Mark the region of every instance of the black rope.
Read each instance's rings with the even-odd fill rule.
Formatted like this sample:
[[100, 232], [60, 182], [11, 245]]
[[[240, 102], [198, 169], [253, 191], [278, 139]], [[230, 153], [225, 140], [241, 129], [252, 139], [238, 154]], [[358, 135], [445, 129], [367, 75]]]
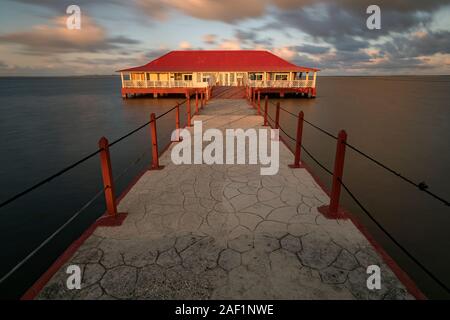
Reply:
[[280, 107], [280, 111], [281, 110], [291, 115], [296, 118], [298, 118], [298, 114], [294, 114], [294, 113], [284, 108]]
[[[379, 166], [390, 172], [406, 182], [414, 186], [420, 190], [431, 196], [445, 205], [450, 207], [450, 202], [442, 197], [430, 191], [429, 192], [429, 187], [424, 181], [417, 183], [411, 179], [406, 177], [384, 164], [365, 153], [349, 143], [345, 143], [348, 147], [369, 160], [373, 162]], [[314, 124], [305, 119], [304, 118], [304, 122], [311, 126], [330, 137], [338, 141], [338, 137]], [[289, 111], [285, 109], [280, 107], [280, 109], [294, 116], [298, 117], [298, 116]], [[272, 101], [271, 104], [275, 105]]]
[[102, 188], [88, 201], [78, 210], [63, 224], [55, 231], [49, 236], [39, 245], [33, 250], [24, 258], [19, 262], [9, 271], [0, 278], [0, 284], [2, 283], [18, 270], [22, 266], [55, 237], [68, 225], [78, 217], [85, 210], [94, 203], [94, 201], [98, 199], [104, 192], [106, 188]]
[[418, 260], [403, 246], [376, 220], [373, 216], [362, 204], [343, 182], [340, 178], [337, 178], [340, 183], [349, 195], [371, 220], [372, 222], [376, 224], [381, 231], [383, 231], [386, 236], [396, 245], [414, 262], [431, 278], [444, 289], [450, 294], [450, 289], [440, 280], [427, 268]]
[[[313, 156], [301, 143], [300, 146], [315, 163], [319, 166], [326, 172], [331, 175], [333, 175], [333, 172], [330, 170]], [[294, 141], [297, 146], [299, 144], [296, 139], [290, 135], [280, 126], [279, 125], [279, 129], [289, 138], [293, 141]], [[271, 118], [269, 114], [267, 114], [268, 118], [273, 121], [274, 121], [272, 117]]]
[[446, 206], [450, 206], [450, 202], [428, 190], [429, 186], [424, 182], [417, 183], [406, 177], [384, 164], [372, 157], [360, 150], [354, 146], [346, 142], [345, 144], [351, 149], [353, 150], [362, 156], [373, 162], [379, 166], [395, 175], [406, 182], [418, 188], [419, 190], [424, 192], [445, 204]]
[[111, 147], [128, 137], [139, 131], [151, 123], [153, 121], [149, 121], [147, 122], [135, 129], [126, 134], [110, 143], [109, 146], [110, 147]]
[[[151, 121], [148, 121], [137, 128], [133, 130], [119, 138], [115, 140], [109, 144], [109, 147], [111, 147], [121, 141], [139, 131], [151, 123], [153, 121], [149, 120]], [[174, 110], [176, 107], [177, 109], [177, 105], [162, 114], [154, 118], [157, 120], [162, 117]], [[187, 100], [185, 100], [178, 105], [180, 105], [184, 104]]]
[[[403, 246], [383, 227], [363, 205], [349, 189], [342, 181], [340, 178], [337, 178], [339, 182], [350, 196], [353, 200], [363, 211], [394, 244], [399, 248], [415, 263], [431, 278], [445, 290], [450, 294], [450, 289], [416, 258]], [[331, 175], [333, 175], [333, 172], [327, 168], [319, 161], [302, 145], [300, 145], [303, 150], [307, 153], [310, 158], [326, 172]], [[423, 182], [419, 184], [416, 184], [408, 179], [407, 181], [413, 184], [423, 191], [427, 191], [428, 186]], [[289, 138], [297, 143], [296, 139], [290, 135], [280, 126], [279, 129]], [[406, 179], [391, 169], [386, 167], [390, 171], [403, 178]], [[351, 148], [358, 152], [362, 154], [359, 150], [351, 146]], [[374, 159], [372, 160], [375, 161], [380, 165], [384, 166]], [[268, 115], [268, 116], [273, 122], [273, 118]]]
[[[68, 166], [28, 188], [14, 195], [8, 199], [0, 203], [0, 208], [1, 208], [18, 199], [22, 197], [43, 185], [49, 182], [67, 172], [95, 156], [100, 153], [104, 149], [99, 149]], [[142, 129], [151, 123], [153, 121], [148, 121], [142, 125], [110, 143], [109, 148], [135, 133]], [[177, 107], [177, 105], [155, 118], [158, 119], [164, 116], [173, 110]], [[184, 104], [187, 100], [187, 99], [182, 102], [178, 105]]]
[[[304, 122], [323, 133], [332, 138], [336, 140], [338, 139], [338, 137], [330, 132], [324, 129], [323, 129], [316, 125], [310, 122], [305, 119], [303, 119]], [[299, 117], [294, 113], [285, 109], [280, 106], [280, 110], [282, 110], [287, 113], [297, 118]], [[276, 106], [276, 104], [272, 102], [269, 103], [274, 104], [272, 105]]]
[[338, 137], [327, 131], [308, 121], [304, 119], [302, 120], [305, 122], [316, 129], [330, 137], [336, 140], [338, 139]]
[[154, 119], [157, 120], [161, 118], [175, 109], [184, 103], [185, 101], [183, 102], [178, 105], [177, 105], [170, 109], [160, 115], [159, 115]]
[[1, 208], [18, 199], [45, 184], [60, 176], [70, 170], [76, 167], [86, 161], [92, 158], [101, 152], [104, 149], [99, 149], [70, 165], [50, 176], [46, 178], [32, 186], [18, 193], [0, 204], [0, 208]]

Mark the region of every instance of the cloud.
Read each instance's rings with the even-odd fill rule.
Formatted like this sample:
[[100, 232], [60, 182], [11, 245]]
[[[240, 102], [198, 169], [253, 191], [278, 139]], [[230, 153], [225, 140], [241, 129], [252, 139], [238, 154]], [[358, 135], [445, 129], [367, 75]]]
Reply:
[[124, 2], [117, 0], [98, 0], [94, 1], [90, 0], [79, 0], [75, 1], [71, 0], [38, 0], [40, 1], [32, 0], [9, 0], [12, 2], [19, 2], [36, 6], [45, 7], [55, 11], [65, 12], [67, 7], [71, 5], [77, 5], [82, 8], [86, 6], [95, 5], [108, 5], [112, 4], [119, 5]]
[[224, 50], [237, 50], [241, 49], [241, 43], [236, 39], [225, 39], [219, 44], [218, 48]]
[[296, 57], [297, 53], [297, 52], [290, 47], [282, 47], [280, 48], [274, 48], [273, 51], [274, 54], [284, 59], [288, 60], [292, 60]]
[[297, 51], [309, 54], [323, 54], [328, 53], [331, 49], [330, 47], [324, 46], [320, 46], [308, 44], [301, 44], [303, 45], [296, 46], [292, 49], [298, 50]]
[[268, 46], [272, 45], [273, 41], [274, 40], [270, 37], [266, 37], [262, 38], [260, 37], [258, 32], [254, 30], [250, 30], [236, 29], [235, 32], [235, 37], [241, 42], [247, 45], [254, 46]]
[[80, 30], [69, 30], [66, 26], [66, 16], [54, 18], [48, 25], [39, 25], [32, 27], [30, 31], [16, 32], [0, 35], [0, 41], [9, 44], [19, 45], [22, 53], [34, 55], [43, 55], [63, 53], [84, 52], [97, 52], [118, 49], [123, 45], [138, 44], [139, 41], [123, 36], [108, 37], [106, 31], [87, 16], [83, 15], [82, 22]]
[[187, 50], [192, 48], [191, 44], [187, 41], [181, 41], [179, 44], [179, 48], [183, 50]]
[[202, 37], [204, 43], [209, 45], [213, 45], [216, 44], [217, 40], [217, 35], [213, 34], [207, 34]]
[[229, 23], [235, 22], [244, 19], [260, 17], [265, 13], [266, 6], [268, 1], [264, 0], [248, 0], [244, 1], [240, 0], [228, 0], [224, 1], [212, 0], [137, 0], [138, 5], [140, 6], [141, 10], [150, 16], [159, 19], [163, 19], [167, 17], [171, 10], [175, 10], [187, 15], [197, 18], [207, 20], [217, 20]]

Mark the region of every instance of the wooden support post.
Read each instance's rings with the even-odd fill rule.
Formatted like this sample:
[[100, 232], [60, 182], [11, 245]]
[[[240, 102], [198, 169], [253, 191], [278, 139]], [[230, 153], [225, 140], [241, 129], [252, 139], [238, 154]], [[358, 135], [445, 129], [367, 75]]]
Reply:
[[100, 155], [101, 167], [104, 189], [105, 198], [106, 204], [106, 209], [109, 217], [117, 217], [117, 208], [115, 194], [114, 182], [113, 180], [112, 169], [109, 150], [109, 144], [108, 140], [103, 136], [99, 141]]
[[289, 165], [290, 168], [301, 168], [303, 167], [300, 162], [301, 160], [301, 154], [302, 138], [304, 115], [303, 111], [300, 111], [298, 115], [297, 131], [296, 142], [295, 157], [293, 165]]
[[323, 206], [318, 208], [319, 212], [323, 213], [326, 217], [332, 219], [347, 218], [345, 214], [339, 210], [339, 202], [341, 190], [341, 183], [343, 175], [344, 164], [345, 154], [347, 135], [345, 131], [341, 130], [338, 135], [333, 176], [332, 187], [330, 198], [330, 202], [329, 206]]
[[262, 92], [258, 91], [258, 96], [257, 109], [257, 113], [260, 114], [261, 114], [260, 107], [261, 109], [260, 101], [260, 97], [261, 93]]
[[275, 129], [279, 129], [279, 124], [280, 108], [280, 102], [277, 102], [276, 109], [276, 114], [275, 125]]
[[150, 120], [151, 137], [152, 141], [152, 161], [151, 170], [159, 170], [163, 168], [164, 167], [159, 165], [159, 157], [158, 146], [157, 137], [156, 118], [155, 113], [151, 113]]
[[266, 94], [265, 99], [264, 117], [264, 126], [268, 126], [268, 97]]

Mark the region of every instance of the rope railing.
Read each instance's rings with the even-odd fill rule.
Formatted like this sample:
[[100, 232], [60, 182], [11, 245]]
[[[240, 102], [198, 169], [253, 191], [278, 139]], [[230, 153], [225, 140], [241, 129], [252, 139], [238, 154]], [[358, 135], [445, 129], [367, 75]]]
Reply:
[[78, 210], [63, 224], [32, 251], [24, 258], [18, 263], [8, 272], [0, 278], [0, 284], [4, 282], [7, 279], [21, 267], [29, 260], [40, 250], [53, 239], [85, 210], [93, 204], [95, 200], [96, 200], [105, 192], [105, 188], [100, 190], [88, 201]]
[[[146, 150], [137, 158], [129, 163], [125, 169], [119, 174], [113, 177], [111, 167], [111, 162], [109, 152], [109, 148], [115, 145], [149, 125], [152, 125], [152, 141], [156, 142], [156, 121], [176, 109], [176, 126], [179, 130], [179, 107], [185, 103], [189, 102], [189, 98], [181, 102], [177, 103], [174, 107], [155, 117], [154, 113], [151, 114], [151, 120], [143, 124], [120, 137], [109, 143], [106, 138], [101, 138], [99, 142], [99, 148], [88, 155], [68, 166], [4, 201], [0, 204], [0, 208], [6, 206], [45, 184], [77, 167], [88, 160], [100, 154], [104, 187], [100, 190], [65, 222], [34, 249], [5, 274], [0, 279], [0, 285], [12, 275], [26, 263], [62, 231], [83, 212], [88, 208], [103, 194], [105, 194], [108, 214], [115, 217], [117, 215], [116, 200], [114, 192], [114, 183], [121, 179], [133, 167], [142, 161], [149, 152], [150, 148]], [[153, 144], [153, 158], [158, 156], [157, 145]], [[187, 117], [190, 122], [190, 114]]]
[[[414, 182], [411, 178], [406, 177], [397, 171], [384, 164], [380, 161], [369, 155], [353, 145], [346, 142], [344, 144], [354, 151], [377, 165], [393, 174], [404, 181], [414, 186], [442, 203], [447, 206], [450, 206], [450, 202], [442, 197], [428, 190], [430, 187], [423, 181], [418, 183]], [[303, 118], [303, 121], [312, 127], [332, 138], [338, 140], [337, 136], [307, 120]], [[297, 118], [299, 116], [295, 114], [285, 109], [286, 108], [279, 107], [280, 110], [285, 112]], [[278, 105], [270, 101], [270, 103], [276, 107]]]
[[[301, 130], [302, 126], [299, 124], [297, 130], [300, 131], [299, 139], [295, 138], [287, 132], [279, 123], [279, 118], [274, 119], [269, 115], [268, 110], [267, 95], [266, 97], [266, 107], [264, 113], [264, 119], [270, 119], [274, 125], [270, 126], [278, 129], [296, 145], [296, 154], [298, 151], [298, 158], [300, 158], [300, 150], [304, 150], [313, 161], [328, 174], [332, 176], [334, 181], [331, 193], [330, 206], [320, 207], [319, 211], [330, 214], [335, 214], [335, 218], [340, 217], [337, 214], [337, 209], [339, 205], [339, 198], [340, 192], [337, 192], [333, 189], [340, 189], [341, 185], [349, 196], [368, 217], [395, 245], [412, 261], [443, 289], [450, 294], [450, 288], [442, 281], [427, 267], [422, 263], [389, 232], [369, 211], [342, 180], [342, 171], [339, 175], [335, 172], [339, 170], [339, 162], [343, 170], [343, 165], [344, 151], [339, 156], [339, 148], [341, 150], [347, 146], [382, 167], [423, 191], [428, 193], [448, 206], [448, 201], [435, 195], [427, 190], [428, 186], [423, 182], [418, 184], [409, 179], [404, 177], [375, 159], [364, 153], [357, 148], [347, 143], [345, 131], [341, 131], [338, 137], [331, 134], [327, 134], [338, 140], [334, 172], [329, 169], [308, 151], [304, 146], [302, 142]], [[297, 115], [287, 112], [306, 122], [303, 117], [303, 111]], [[336, 212], [330, 212], [333, 201], [336, 201]], [[294, 168], [302, 167], [298, 163], [290, 166]], [[285, 109], [280, 107], [279, 103], [275, 104], [271, 103], [281, 110]], [[328, 131], [321, 129], [323, 133]], [[332, 198], [337, 196], [337, 200]], [[315, 128], [320, 128], [314, 125]]]

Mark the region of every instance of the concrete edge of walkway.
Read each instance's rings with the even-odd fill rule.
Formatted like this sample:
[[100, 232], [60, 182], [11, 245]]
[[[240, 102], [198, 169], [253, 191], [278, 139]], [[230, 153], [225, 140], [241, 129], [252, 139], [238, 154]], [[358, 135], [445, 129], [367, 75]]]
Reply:
[[[21, 300], [32, 300], [39, 295], [41, 291], [56, 273], [66, 262], [70, 260], [75, 253], [96, 230], [99, 227], [109, 227], [120, 226], [126, 218], [126, 215], [121, 215], [114, 221], [109, 220], [105, 212], [102, 216], [91, 224], [50, 266], [44, 274], [40, 276], [36, 282], [22, 295]], [[410, 294], [419, 300], [426, 300], [427, 298], [410, 277], [395, 261], [375, 239], [364, 225], [349, 211], [345, 209], [343, 210], [353, 224], [366, 239], [377, 253], [405, 287]], [[149, 169], [145, 168], [133, 179], [117, 199], [117, 206], [121, 202], [135, 185]], [[320, 188], [329, 196], [330, 192], [328, 189], [308, 165], [304, 164], [304, 168], [311, 176]], [[170, 141], [163, 149], [160, 156], [170, 149], [171, 146], [177, 142]], [[280, 135], [280, 140], [291, 153], [294, 152]], [[246, 102], [253, 108], [250, 102]], [[196, 118], [194, 114], [192, 121]]]

